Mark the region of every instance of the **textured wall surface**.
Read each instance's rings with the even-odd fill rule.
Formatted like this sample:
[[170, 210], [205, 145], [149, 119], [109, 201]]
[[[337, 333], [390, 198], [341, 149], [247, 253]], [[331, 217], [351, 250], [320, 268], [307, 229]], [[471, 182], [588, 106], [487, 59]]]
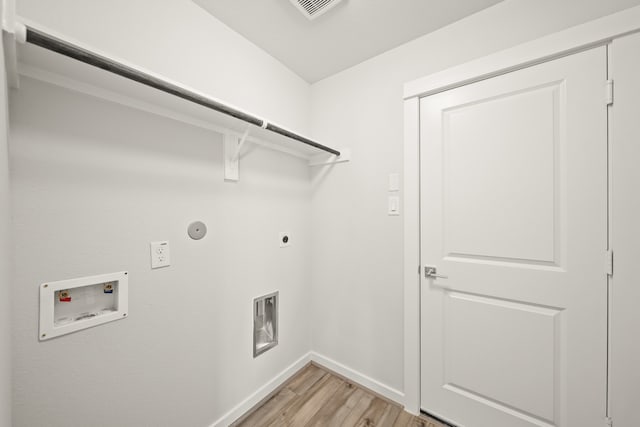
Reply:
[[[310, 183], [304, 161], [255, 146], [241, 162], [240, 183], [223, 183], [221, 135], [25, 79], [20, 90], [12, 93], [11, 111], [12, 191], [16, 232], [14, 293], [14, 418], [17, 426], [60, 425], [209, 425], [310, 350], [307, 309], [310, 277], [309, 234]], [[105, 3], [68, 0], [52, 3], [30, 0], [17, 0], [17, 12], [22, 19], [217, 98], [304, 134], [309, 130], [309, 85], [287, 68], [189, 0], [167, 1], [134, 0]], [[37, 286], [42, 282], [122, 270], [130, 271], [130, 313], [127, 319], [39, 344], [37, 340], [38, 305]], [[252, 298], [276, 290], [280, 290], [280, 345], [257, 359], [252, 358]], [[169, 269], [149, 270], [149, 241], [170, 240], [173, 261]], [[186, 226], [195, 219], [206, 222], [210, 233], [198, 243], [187, 239]], [[295, 242], [285, 250], [278, 248], [278, 231], [295, 232]]]
[[403, 274], [402, 217], [387, 216], [388, 173], [403, 171], [403, 83], [638, 4], [638, 0], [597, 1], [571, 0], [508, 0], [312, 85], [312, 133], [320, 140], [330, 141], [338, 147], [351, 147], [354, 161], [344, 167], [336, 167], [329, 175], [316, 177], [312, 207], [313, 217], [313, 350], [352, 368], [397, 390], [403, 391]]
[[[209, 425], [307, 352], [314, 351], [402, 393], [403, 388], [402, 217], [387, 217], [388, 173], [402, 173], [403, 83], [461, 63], [640, 3], [636, 0], [595, 1], [509, 0], [310, 86], [288, 69], [188, 0], [154, 2], [142, 0], [108, 2], [19, 0], [17, 12], [26, 19], [304, 133], [333, 146], [352, 148], [353, 162], [310, 171], [304, 161], [256, 146], [242, 159], [240, 183], [223, 183], [221, 135], [28, 79], [12, 94], [10, 147], [13, 246], [8, 250], [4, 232], [0, 250], [15, 257], [12, 282], [13, 406], [15, 426], [139, 426]], [[130, 271], [129, 318], [42, 343], [37, 341], [39, 283], [122, 270]], [[276, 290], [280, 290], [280, 345], [254, 361], [251, 350], [251, 298]], [[149, 241], [170, 240], [173, 266], [158, 270], [149, 269]], [[0, 140], [0, 227], [8, 223], [6, 150]], [[197, 243], [186, 238], [186, 225], [200, 219], [209, 225], [209, 236]], [[285, 250], [278, 248], [277, 232], [293, 231], [293, 245]], [[4, 280], [11, 265], [0, 264]], [[7, 367], [8, 355], [2, 352], [0, 362]], [[8, 330], [0, 327], [0, 340]]]
[[[310, 186], [306, 161], [256, 146], [241, 159], [241, 177], [238, 183], [224, 183], [220, 135], [23, 77], [20, 90], [11, 94], [11, 151], [16, 270], [14, 281], [14, 420], [16, 426], [204, 426], [212, 423], [310, 350], [308, 299], [310, 276]], [[129, 272], [129, 312], [127, 318], [43, 342], [38, 341], [38, 286], [43, 282], [125, 270]], [[280, 344], [255, 360], [252, 357], [253, 298], [276, 290], [280, 292]], [[149, 241], [169, 240], [171, 249], [171, 267], [150, 270]], [[197, 219], [208, 225], [208, 235], [198, 242], [187, 238], [187, 225]], [[286, 249], [279, 248], [278, 231], [292, 231], [295, 241]]]

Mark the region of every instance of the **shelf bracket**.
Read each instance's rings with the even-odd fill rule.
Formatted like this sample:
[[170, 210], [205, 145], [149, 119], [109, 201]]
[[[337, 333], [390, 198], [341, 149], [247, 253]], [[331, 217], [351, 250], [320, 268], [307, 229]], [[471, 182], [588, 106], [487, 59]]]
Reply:
[[237, 162], [238, 160], [243, 146], [247, 140], [248, 137], [251, 129], [251, 127], [247, 127], [246, 131], [244, 133], [240, 139], [237, 146], [235, 153], [232, 157], [231, 160]]
[[4, 49], [7, 84], [9, 88], [19, 89], [19, 78], [17, 52], [17, 43], [26, 43], [26, 26], [20, 23], [15, 22], [15, 6], [14, 2], [8, 1], [4, 5], [4, 11], [5, 15], [2, 24], [2, 41]]
[[246, 142], [251, 130], [251, 126], [250, 125], [239, 139], [236, 134], [228, 133], [224, 133], [224, 146], [225, 178], [226, 181], [239, 181], [239, 161], [241, 150]]
[[347, 162], [351, 161], [351, 149], [339, 149], [340, 155], [338, 156], [330, 154], [319, 154], [314, 156], [309, 159], [309, 166], [319, 166], [330, 165]]

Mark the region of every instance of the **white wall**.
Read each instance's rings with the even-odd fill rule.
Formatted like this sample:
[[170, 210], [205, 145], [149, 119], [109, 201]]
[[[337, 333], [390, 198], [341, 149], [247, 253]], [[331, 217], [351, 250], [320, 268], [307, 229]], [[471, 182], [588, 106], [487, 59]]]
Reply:
[[[402, 86], [404, 82], [636, 4], [639, 0], [591, 1], [509, 0], [309, 87], [285, 67], [187, 0], [156, 2], [145, 0], [107, 2], [18, 0], [18, 13], [27, 19], [261, 115], [336, 146], [353, 148], [354, 162], [313, 173], [310, 184], [305, 163], [258, 147], [243, 161], [240, 184], [223, 184], [219, 135], [25, 79], [22, 88], [13, 94], [11, 110], [12, 195], [15, 236], [14, 318], [14, 421], [16, 426], [59, 425], [208, 425], [310, 349], [397, 390], [403, 391], [402, 218], [386, 216], [388, 172], [402, 172]], [[37, 340], [37, 286], [41, 282], [125, 269], [130, 271], [130, 318], [40, 344]], [[251, 298], [278, 288], [281, 294], [281, 344], [256, 360], [251, 359]], [[174, 264], [168, 269], [149, 271], [148, 241], [170, 239]], [[186, 239], [185, 226], [196, 218], [209, 224], [209, 236], [199, 243]], [[284, 228], [294, 231], [297, 243], [287, 250], [278, 249], [274, 237]]]
[[403, 391], [403, 312], [402, 217], [387, 216], [387, 181], [389, 172], [402, 172], [403, 110], [403, 83], [447, 68], [640, 3], [636, 0], [596, 1], [573, 0], [555, 1], [507, 0], [495, 6], [312, 85], [312, 135], [337, 146], [352, 147], [354, 160], [344, 167], [336, 168], [328, 175], [315, 177], [312, 206], [313, 278], [312, 285], [314, 306], [312, 344], [314, 351], [358, 371], [396, 390]]
[[[23, 78], [20, 90], [11, 93], [11, 187], [15, 240], [13, 343], [14, 369], [13, 405], [15, 426], [208, 426], [310, 350], [308, 300], [310, 281], [310, 180], [305, 161], [256, 146], [241, 162], [241, 182], [223, 183], [221, 136], [207, 131]], [[33, 0], [18, 0], [18, 12], [25, 19], [228, 102], [302, 133], [309, 132], [309, 85], [277, 61], [220, 23], [190, 1], [117, 0], [108, 3], [64, 0], [55, 4]], [[38, 285], [43, 282], [123, 270], [130, 271], [130, 312], [126, 319], [45, 342], [38, 342]], [[280, 291], [280, 345], [254, 360], [252, 356], [252, 298], [276, 290]], [[150, 271], [148, 243], [157, 240], [171, 241], [172, 267]], [[187, 238], [186, 227], [193, 220], [203, 220], [209, 228], [208, 236], [198, 243]], [[278, 231], [294, 232], [294, 243], [287, 249], [278, 248]]]
[[[242, 159], [240, 183], [224, 183], [220, 135], [23, 77], [20, 89], [11, 93], [11, 128], [12, 198], [15, 238], [14, 317], [14, 426], [208, 426], [310, 350], [308, 302], [310, 259], [310, 184], [305, 161], [257, 146]], [[125, 319], [44, 342], [38, 342], [38, 286], [44, 282], [124, 270], [129, 271], [129, 316]], [[280, 345], [254, 360], [252, 356], [252, 298], [280, 290]], [[171, 247], [172, 266], [157, 270], [150, 270], [149, 241], [169, 240]], [[188, 223], [202, 219], [210, 229], [202, 241], [189, 240], [186, 231]], [[291, 230], [295, 240], [290, 248], [279, 249], [278, 231]]]
[[17, 14], [27, 20], [79, 41], [84, 44], [176, 81], [304, 134], [309, 131], [309, 85], [278, 61], [230, 29], [190, 0], [114, 0], [106, 2], [79, 0], [63, 0], [52, 2], [37, 0], [17, 0]]
[[[9, 183], [9, 172], [7, 134], [7, 94], [3, 47], [0, 41], [0, 295], [4, 296], [0, 300], [0, 427], [11, 427], [11, 421], [11, 298], [10, 273], [11, 265], [10, 228]], [[2, 11], [0, 6], [0, 23], [2, 20]]]

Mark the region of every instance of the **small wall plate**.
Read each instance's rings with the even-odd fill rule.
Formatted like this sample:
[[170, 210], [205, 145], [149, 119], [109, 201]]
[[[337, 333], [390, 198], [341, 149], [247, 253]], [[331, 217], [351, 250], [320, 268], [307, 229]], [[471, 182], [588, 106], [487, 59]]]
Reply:
[[280, 232], [279, 235], [279, 246], [282, 248], [287, 247], [291, 245], [291, 233], [289, 232]]
[[124, 318], [128, 315], [128, 272], [117, 272], [108, 274], [44, 283], [40, 285], [40, 304], [39, 337], [41, 341]]

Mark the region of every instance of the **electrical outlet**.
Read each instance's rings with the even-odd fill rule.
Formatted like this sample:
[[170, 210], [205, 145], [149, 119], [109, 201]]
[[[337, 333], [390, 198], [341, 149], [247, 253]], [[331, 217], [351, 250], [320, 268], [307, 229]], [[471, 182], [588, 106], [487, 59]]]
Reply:
[[160, 241], [158, 242], [151, 242], [150, 246], [151, 250], [151, 268], [153, 269], [170, 266], [170, 250], [168, 241]]
[[280, 232], [279, 235], [279, 244], [281, 248], [287, 247], [291, 245], [291, 233], [289, 232]]

